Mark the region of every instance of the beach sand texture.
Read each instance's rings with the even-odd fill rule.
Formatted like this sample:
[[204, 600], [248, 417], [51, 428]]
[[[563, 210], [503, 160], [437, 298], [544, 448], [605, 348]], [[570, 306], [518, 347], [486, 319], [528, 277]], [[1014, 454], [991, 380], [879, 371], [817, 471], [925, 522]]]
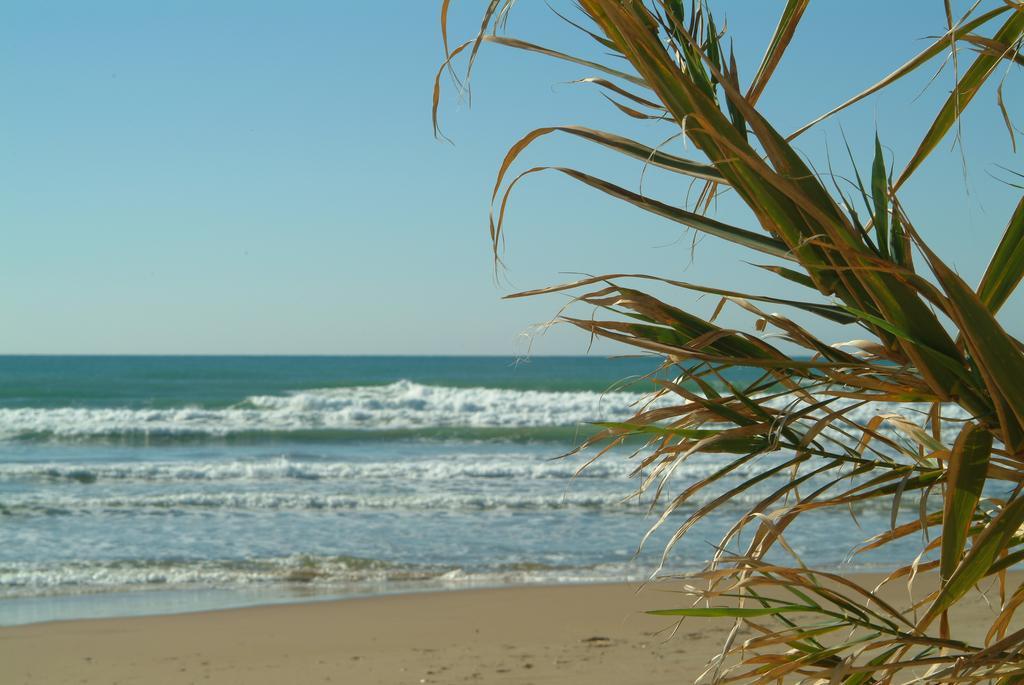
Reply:
[[[638, 592], [635, 584], [609, 584], [489, 589], [401, 595], [136, 618], [87, 620], [34, 624], [0, 629], [0, 660], [3, 684], [76, 683], [216, 684], [348, 683], [360, 684], [438, 683], [630, 683], [635, 685], [692, 682], [721, 644], [732, 622], [725, 620], [689, 619], [671, 636], [672, 619], [643, 614], [643, 610], [682, 606], [670, 583], [658, 583]], [[976, 594], [955, 617], [961, 636], [982, 634], [995, 610]], [[906, 605], [904, 585], [891, 586], [888, 597], [900, 605]]]

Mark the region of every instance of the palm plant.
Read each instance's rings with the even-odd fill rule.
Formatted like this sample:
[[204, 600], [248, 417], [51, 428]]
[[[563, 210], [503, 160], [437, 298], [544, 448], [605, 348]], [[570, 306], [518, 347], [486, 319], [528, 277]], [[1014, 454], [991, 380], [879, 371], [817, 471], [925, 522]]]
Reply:
[[[521, 176], [550, 168], [638, 208], [763, 255], [766, 269], [808, 292], [801, 301], [635, 274], [603, 275], [513, 296], [567, 291], [605, 316], [561, 318], [595, 335], [662, 356], [674, 380], [659, 379], [656, 395], [627, 421], [607, 424], [583, 446], [602, 456], [634, 435], [647, 440], [636, 456], [640, 488], [662, 504], [657, 526], [685, 515], [669, 546], [722, 504], [764, 483], [777, 484], [729, 529], [705, 571], [688, 586], [693, 605], [659, 612], [670, 616], [733, 616], [737, 625], [707, 672], [717, 680], [759, 682], [799, 680], [856, 684], [915, 678], [930, 682], [990, 681], [1008, 684], [1024, 681], [1024, 630], [1007, 631], [1024, 597], [1024, 585], [1006, 590], [1006, 571], [1024, 558], [1024, 346], [999, 323], [998, 313], [1024, 275], [1024, 198], [1017, 206], [977, 288], [970, 286], [931, 250], [899, 201], [899, 190], [940, 142], [1000, 65], [1022, 61], [1017, 51], [1024, 36], [1024, 4], [1011, 0], [955, 17], [945, 3], [948, 31], [893, 73], [793, 134], [783, 135], [763, 116], [756, 105], [794, 35], [809, 0], [788, 0], [755, 76], [744, 86], [706, 2], [674, 0], [578, 0], [581, 28], [614, 60], [611, 66], [503, 35], [510, 0], [490, 0], [478, 35], [458, 46], [449, 45], [445, 0], [440, 19], [447, 58], [434, 83], [435, 128], [441, 80], [462, 53], [467, 80], [479, 48], [492, 44], [538, 53], [599, 72], [589, 79], [627, 116], [661, 121], [688, 139], [695, 158], [681, 157], [615, 133], [566, 124], [532, 131], [514, 144], [500, 166], [494, 188], [491, 233], [497, 259], [509, 192]], [[795, 151], [792, 139], [827, 117], [905, 77], [943, 53], [962, 54], [965, 46], [975, 53], [902, 171], [888, 169], [877, 139], [868, 181], [851, 184], [868, 209], [862, 217], [842, 190]], [[815, 510], [850, 507], [873, 499], [892, 504], [892, 525], [864, 542], [863, 551], [922, 534], [922, 555], [885, 579], [935, 576], [934, 586], [910, 610], [900, 611], [854, 580], [808, 567], [786, 546], [784, 533]], [[703, 186], [697, 203], [674, 207], [571, 167], [535, 167], [509, 182], [509, 169], [532, 141], [557, 131], [600, 145]], [[639, 280], [718, 296], [756, 316], [754, 332], [727, 329], [627, 284]], [[988, 576], [1000, 580], [1000, 609], [984, 639], [956, 635], [948, 616]], [[729, 455], [723, 467], [671, 497], [670, 477], [684, 462], [711, 454]], [[708, 216], [713, 200], [726, 191], [745, 203], [760, 226], [739, 228]], [[857, 326], [865, 339], [830, 345], [813, 333], [817, 319]], [[754, 467], [755, 475], [722, 492], [725, 476]], [[900, 504], [916, 498], [918, 515], [897, 526]], [[792, 307], [808, 324], [763, 309], [764, 304]], [[757, 369], [756, 380], [737, 383], [730, 369]], [[685, 507], [699, 492], [718, 493], [686, 514]], [[755, 632], [741, 641], [739, 625]]]

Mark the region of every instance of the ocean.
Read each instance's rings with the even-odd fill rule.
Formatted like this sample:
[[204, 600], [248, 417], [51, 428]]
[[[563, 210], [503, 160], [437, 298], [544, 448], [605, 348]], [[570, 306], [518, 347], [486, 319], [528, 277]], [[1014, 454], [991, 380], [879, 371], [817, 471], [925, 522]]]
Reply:
[[[0, 625], [59, 619], [169, 612], [380, 593], [517, 584], [645, 580], [658, 568], [673, 518], [638, 551], [638, 543], [656, 519], [648, 498], [635, 497], [628, 446], [579, 471], [589, 455], [565, 456], [601, 420], [623, 420], [651, 386], [641, 379], [659, 366], [652, 358], [346, 357], [125, 357], [0, 357]], [[890, 523], [888, 508], [866, 506], [856, 516], [828, 512], [789, 533], [788, 544], [820, 566], [864, 569], [889, 568], [909, 558], [919, 540], [848, 561], [853, 546]], [[691, 532], [666, 559], [665, 572], [699, 570], [728, 526], [770, 483], [727, 505]], [[722, 457], [694, 458], [674, 476], [677, 489], [723, 464]], [[728, 477], [723, 488], [755, 473], [763, 461]]]

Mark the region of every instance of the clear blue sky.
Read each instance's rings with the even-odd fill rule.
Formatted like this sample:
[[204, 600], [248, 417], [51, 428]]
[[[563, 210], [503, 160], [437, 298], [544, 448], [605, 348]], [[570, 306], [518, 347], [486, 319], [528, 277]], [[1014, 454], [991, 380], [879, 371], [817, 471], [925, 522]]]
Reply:
[[[494, 284], [487, 225], [489, 194], [497, 164], [511, 142], [538, 125], [578, 123], [661, 141], [665, 129], [622, 120], [592, 87], [564, 84], [591, 72], [501, 47], [484, 48], [476, 70], [471, 110], [446, 81], [441, 120], [455, 147], [432, 138], [429, 109], [433, 75], [442, 57], [437, 2], [174, 1], [7, 2], [0, 14], [0, 217], [6, 238], [0, 256], [0, 353], [141, 353], [514, 354], [528, 350], [521, 332], [553, 315], [563, 300], [499, 301], [509, 289]], [[691, 261], [690, 238], [678, 227], [623, 206], [555, 175], [529, 178], [514, 195], [509, 221], [508, 278], [521, 289], [565, 280], [560, 272], [644, 271], [699, 282], [765, 291], [774, 281], [741, 263], [751, 255], [706, 238]], [[781, 130], [792, 130], [899, 65], [945, 27], [941, 0], [877, 1], [863, 3], [813, 2], [796, 41], [761, 102]], [[964, 122], [970, 181], [965, 185], [959, 152], [946, 140], [902, 195], [916, 225], [969, 280], [975, 283], [1020, 193], [992, 179], [1000, 164], [1021, 172], [989, 88]], [[907, 161], [922, 133], [920, 120], [933, 115], [952, 82], [948, 69], [920, 98], [928, 74], [861, 104], [801, 140], [801, 150], [821, 164], [828, 149], [838, 170], [849, 173], [837, 123], [841, 122], [865, 169], [875, 125], [898, 164]], [[636, 188], [641, 167], [575, 141], [554, 138], [536, 145], [522, 165], [569, 163]], [[779, 2], [713, 2], [726, 16], [748, 79], [772, 30]], [[557, 47], [590, 49], [589, 43], [535, 0], [519, 0], [509, 33]], [[581, 353], [588, 340], [566, 328], [535, 339], [534, 354]], [[455, 0], [452, 21], [455, 37], [471, 35], [485, 2]], [[686, 188], [648, 175], [644, 190], [671, 200], [681, 198]], [[1003, 93], [1010, 110], [1020, 113], [1020, 79], [1012, 74]], [[1004, 312], [1011, 331], [1022, 333], [1019, 297]], [[716, 302], [679, 295], [680, 303], [709, 315]], [[750, 219], [725, 202], [720, 215], [739, 222]], [[750, 323], [738, 313], [725, 319], [736, 326]], [[837, 329], [835, 340], [857, 335]]]

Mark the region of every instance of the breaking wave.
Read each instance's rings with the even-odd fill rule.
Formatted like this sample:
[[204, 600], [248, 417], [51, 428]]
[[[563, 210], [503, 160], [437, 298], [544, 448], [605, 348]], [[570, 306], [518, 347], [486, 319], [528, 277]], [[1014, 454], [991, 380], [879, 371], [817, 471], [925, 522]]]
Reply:
[[404, 380], [384, 385], [298, 391], [283, 395], [256, 395], [228, 408], [183, 407], [166, 409], [100, 408], [0, 408], [0, 439], [12, 440], [51, 439], [202, 437], [220, 438], [241, 435], [405, 431], [453, 428], [488, 430], [569, 427], [601, 420], [621, 420], [630, 416], [642, 393], [557, 392], [487, 388], [462, 388], [426, 385]]

